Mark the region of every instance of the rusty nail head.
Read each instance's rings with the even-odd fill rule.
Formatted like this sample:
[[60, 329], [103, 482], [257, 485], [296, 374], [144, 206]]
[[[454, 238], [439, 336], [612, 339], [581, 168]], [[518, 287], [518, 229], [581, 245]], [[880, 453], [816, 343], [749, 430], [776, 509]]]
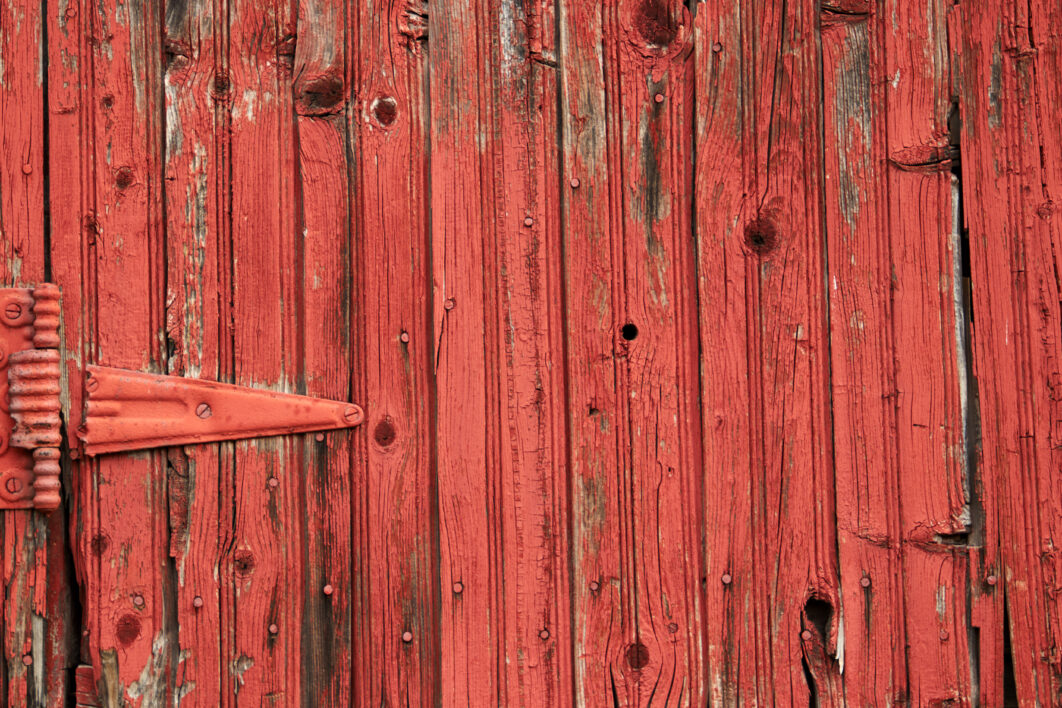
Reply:
[[275, 624], [270, 624], [268, 628], [269, 633], [273, 635], [276, 635], [279, 631], [279, 627]]
[[941, 642], [942, 641], [947, 641], [949, 637], [949, 634], [947, 630], [942, 629], [939, 634]]
[[871, 581], [868, 576], [863, 576], [860, 580], [861, 587], [866, 588], [870, 587]]
[[196, 415], [200, 418], [204, 419], [208, 418], [212, 416], [212, 410], [208, 403], [203, 402], [197, 405], [196, 410]]
[[450, 298], [445, 301], [444, 306], [446, 310], [452, 310], [455, 306], [455, 302], [453, 298]]
[[801, 634], [801, 638], [805, 641], [809, 641], [813, 638], [812, 631], [804, 629]]
[[996, 586], [998, 580], [995, 574], [989, 574], [986, 579], [987, 584], [991, 586]]
[[21, 304], [15, 302], [7, 304], [4, 315], [11, 320], [17, 320], [22, 314], [23, 309]]
[[600, 584], [599, 582], [595, 580], [590, 582], [589, 587], [592, 592], [597, 592], [600, 588]]
[[344, 411], [344, 419], [348, 422], [354, 421], [357, 417], [358, 413], [358, 409], [353, 406], [348, 406]]
[[203, 608], [204, 602], [201, 596], [195, 596], [192, 603], [194, 608]]
[[721, 578], [721, 580], [724, 585], [728, 585], [732, 582], [732, 578], [730, 574], [728, 573], [724, 573]]
[[323, 588], [323, 592], [326, 596], [330, 596], [333, 594], [334, 590], [333, 586], [330, 584], [326, 584]]
[[570, 180], [570, 184], [571, 188], [575, 189], [579, 188], [580, 184], [581, 184], [579, 179], [577, 178], [573, 178]]
[[539, 632], [540, 639], [544, 641], [549, 639], [550, 633], [548, 629], [544, 628]]
[[413, 638], [413, 633], [408, 630], [403, 632], [401, 637], [403, 642], [408, 643], [412, 642]]
[[22, 663], [26, 666], [32, 665], [33, 661], [32, 655], [27, 654], [22, 657]]
[[654, 98], [655, 102], [659, 104], [663, 102], [664, 100], [664, 95], [661, 93], [657, 93]]
[[463, 591], [463, 583], [460, 581], [458, 581], [453, 583], [452, 589], [455, 594], [461, 594]]
[[404, 331], [402, 331], [400, 335], [400, 340], [405, 343], [409, 342], [410, 338], [408, 333]]
[[275, 477], [270, 477], [268, 480], [268, 484], [270, 488], [275, 488], [279, 485], [279, 480]]

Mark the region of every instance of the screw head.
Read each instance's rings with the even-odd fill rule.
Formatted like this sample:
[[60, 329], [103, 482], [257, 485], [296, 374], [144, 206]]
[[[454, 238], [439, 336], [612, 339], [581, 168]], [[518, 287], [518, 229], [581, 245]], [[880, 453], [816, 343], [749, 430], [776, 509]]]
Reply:
[[196, 414], [199, 418], [204, 419], [208, 418], [212, 416], [212, 410], [208, 403], [203, 402], [198, 404], [196, 408]]
[[870, 587], [871, 583], [871, 579], [867, 576], [863, 576], [860, 580], [861, 587], [866, 588]]
[[809, 630], [803, 630], [801, 633], [802, 640], [806, 641], [810, 641], [813, 636], [812, 632]]
[[721, 577], [721, 582], [725, 585], [729, 585], [732, 581], [732, 576], [728, 573], [724, 573]]
[[4, 483], [6, 491], [12, 495], [18, 495], [23, 490], [23, 484], [21, 479], [13, 475], [7, 478]]
[[86, 380], [85, 386], [87, 391], [92, 392], [96, 391], [99, 386], [99, 382], [97, 378], [89, 374]]
[[4, 316], [9, 320], [13, 321], [18, 319], [22, 316], [23, 308], [21, 304], [16, 302], [12, 302], [7, 304], [4, 311]]
[[572, 189], [576, 189], [580, 187], [581, 181], [577, 178], [572, 178], [570, 181], [570, 185]]
[[268, 628], [268, 630], [271, 635], [275, 635], [278, 634], [279, 630], [278, 626], [275, 624], [270, 624]]
[[323, 588], [324, 595], [329, 596], [333, 595], [334, 589], [331, 584], [326, 584]]
[[192, 603], [194, 608], [198, 609], [203, 607], [204, 603], [202, 596], [194, 596]]
[[348, 406], [344, 409], [343, 416], [345, 421], [349, 423], [354, 422], [359, 416], [359, 411], [357, 407], [353, 406]]
[[413, 634], [410, 630], [405, 630], [401, 636], [401, 638], [404, 643], [408, 643], [412, 642], [413, 638]]

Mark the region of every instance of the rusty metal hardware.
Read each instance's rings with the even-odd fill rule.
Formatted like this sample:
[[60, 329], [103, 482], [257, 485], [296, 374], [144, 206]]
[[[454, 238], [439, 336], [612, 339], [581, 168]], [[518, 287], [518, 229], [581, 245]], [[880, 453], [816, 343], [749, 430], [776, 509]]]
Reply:
[[289, 434], [353, 427], [363, 422], [364, 414], [359, 406], [349, 403], [256, 389], [208, 381], [153, 374], [99, 366], [88, 366], [86, 384], [88, 399], [85, 422], [78, 434], [88, 455], [169, 446]]
[[[88, 393], [84, 422], [78, 434], [87, 455], [354, 427], [364, 421], [363, 409], [354, 404], [212, 382], [91, 365], [86, 367], [85, 389]], [[59, 333], [60, 293], [58, 286], [46, 283], [33, 288], [0, 288], [0, 509], [54, 510], [60, 503], [59, 455], [61, 418]]]
[[0, 416], [0, 509], [35, 509], [52, 512], [59, 504], [60, 387], [59, 380], [59, 288], [51, 284], [43, 284], [32, 289], [14, 288], [0, 290], [0, 407], [6, 415]]

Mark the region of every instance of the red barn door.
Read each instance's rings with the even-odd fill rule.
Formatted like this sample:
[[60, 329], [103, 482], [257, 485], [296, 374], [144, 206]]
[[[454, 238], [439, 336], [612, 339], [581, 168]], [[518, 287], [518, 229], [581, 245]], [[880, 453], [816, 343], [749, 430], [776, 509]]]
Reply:
[[0, 694], [10, 706], [398, 705], [491, 706], [1062, 705], [1062, 536], [1059, 233], [1062, 10], [1049, 0], [997, 4], [912, 0], [437, 0], [8, 0], [0, 4], [0, 567]]

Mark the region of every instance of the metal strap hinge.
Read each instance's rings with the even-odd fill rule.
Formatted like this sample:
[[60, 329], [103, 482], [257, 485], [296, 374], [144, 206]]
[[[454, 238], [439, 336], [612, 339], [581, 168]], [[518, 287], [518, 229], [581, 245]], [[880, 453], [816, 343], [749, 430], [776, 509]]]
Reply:
[[[77, 435], [87, 456], [159, 447], [301, 433], [355, 427], [365, 419], [361, 407], [349, 403], [200, 380], [91, 365], [86, 367], [85, 390], [87, 394], [84, 421]], [[6, 366], [7, 376], [0, 375], [0, 405], [4, 414], [0, 423], [0, 509], [54, 510], [60, 502], [59, 462], [60, 420], [59, 288], [53, 284], [43, 284], [32, 289], [0, 289], [0, 353], [0, 374]]]

